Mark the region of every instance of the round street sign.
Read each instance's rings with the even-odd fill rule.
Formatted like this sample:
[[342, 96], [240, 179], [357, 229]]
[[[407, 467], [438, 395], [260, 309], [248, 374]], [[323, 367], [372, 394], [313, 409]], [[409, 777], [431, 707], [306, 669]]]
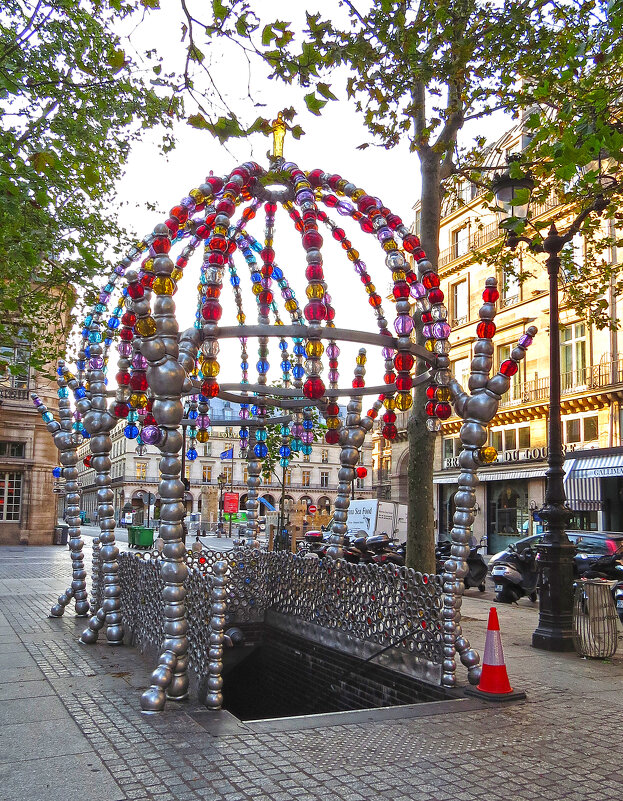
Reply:
[[317, 511], [317, 507], [313, 504], [308, 506], [308, 513], [313, 514], [315, 514]]

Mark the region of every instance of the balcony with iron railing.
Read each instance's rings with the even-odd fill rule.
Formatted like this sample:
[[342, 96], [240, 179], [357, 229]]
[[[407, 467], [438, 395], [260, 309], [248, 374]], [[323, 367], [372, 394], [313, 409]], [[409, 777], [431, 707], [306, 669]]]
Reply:
[[[285, 491], [291, 490], [295, 492], [314, 491], [322, 491], [328, 493], [337, 493], [337, 485], [336, 481], [325, 483], [293, 481], [285, 484]], [[128, 474], [112, 478], [112, 486], [117, 487], [124, 485], [157, 485], [161, 478], [157, 475], [150, 475], [140, 476]], [[82, 488], [86, 489], [95, 486], [95, 474], [90, 471], [80, 476]], [[191, 487], [196, 488], [207, 486], [211, 486], [218, 489], [218, 483], [214, 480], [199, 480], [190, 478]], [[261, 492], [266, 493], [273, 491], [281, 492], [281, 484], [277, 481], [270, 483], [263, 481]], [[234, 477], [233, 485], [228, 481], [225, 487], [246, 491], [247, 487], [246, 481]], [[368, 484], [362, 487], [356, 485], [356, 490], [361, 492], [370, 491], [372, 487]]]

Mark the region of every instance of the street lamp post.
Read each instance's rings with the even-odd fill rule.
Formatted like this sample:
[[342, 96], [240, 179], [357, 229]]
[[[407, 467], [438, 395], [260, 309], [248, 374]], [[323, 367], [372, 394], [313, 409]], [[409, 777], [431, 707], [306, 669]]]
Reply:
[[223, 494], [224, 488], [227, 482], [227, 478], [225, 474], [221, 473], [217, 478], [217, 482], [219, 487], [219, 515], [217, 529], [217, 536], [219, 539], [222, 535], [223, 529]]
[[[591, 212], [601, 213], [607, 206], [604, 196], [600, 195], [574, 219], [566, 233], [561, 234], [553, 222], [543, 242], [508, 231], [506, 245], [513, 250], [523, 241], [533, 253], [547, 253], [546, 265], [549, 278], [549, 317], [550, 395], [548, 429], [548, 464], [544, 507], [538, 512], [544, 523], [543, 543], [539, 548], [539, 565], [541, 577], [538, 625], [532, 636], [532, 647], [552, 651], [573, 651], [572, 628], [573, 586], [573, 557], [575, 549], [568, 539], [565, 529], [570, 516], [564, 486], [564, 455], [562, 437], [561, 402], [561, 379], [558, 281], [561, 264], [560, 254], [565, 245], [571, 241]], [[516, 219], [526, 219], [529, 196], [534, 184], [530, 177], [512, 178], [509, 171], [493, 180], [493, 190], [504, 217], [512, 213]]]

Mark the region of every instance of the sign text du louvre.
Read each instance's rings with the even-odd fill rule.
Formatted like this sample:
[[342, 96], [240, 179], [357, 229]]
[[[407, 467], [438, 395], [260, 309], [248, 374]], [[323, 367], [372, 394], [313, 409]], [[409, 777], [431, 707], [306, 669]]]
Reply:
[[[548, 447], [544, 447], [510, 450], [498, 453], [497, 461], [492, 464], [510, 463], [524, 461], [546, 461], [548, 453]], [[443, 469], [451, 469], [459, 467], [459, 456], [443, 460]], [[563, 447], [564, 452], [571, 452], [577, 449], [575, 444], [570, 444]]]

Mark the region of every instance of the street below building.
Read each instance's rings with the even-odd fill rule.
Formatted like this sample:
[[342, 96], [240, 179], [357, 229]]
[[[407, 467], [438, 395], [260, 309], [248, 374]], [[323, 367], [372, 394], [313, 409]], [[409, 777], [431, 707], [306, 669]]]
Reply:
[[[212, 713], [194, 701], [169, 705], [161, 715], [143, 716], [138, 703], [154, 665], [135, 648], [79, 645], [77, 639], [87, 620], [74, 618], [71, 606], [60, 620], [47, 618], [47, 611], [67, 584], [70, 573], [68, 549], [60, 547], [7, 547], [0, 549], [0, 700], [0, 782], [3, 797], [15, 801], [170, 801], [266, 799], [270, 801], [365, 800], [422, 801], [533, 799], [615, 801], [623, 792], [623, 780], [615, 764], [623, 699], [621, 688], [623, 650], [609, 660], [586, 660], [572, 654], [549, 654], [530, 648], [530, 636], [537, 623], [537, 607], [524, 599], [516, 606], [498, 605], [503, 643], [511, 684], [527, 693], [527, 701], [503, 705], [472, 699], [352, 713], [279, 720], [258, 724], [240, 722], [226, 711]], [[463, 604], [465, 632], [482, 655], [491, 593], [469, 592]], [[89, 565], [92, 550], [88, 538], [84, 550]]]

